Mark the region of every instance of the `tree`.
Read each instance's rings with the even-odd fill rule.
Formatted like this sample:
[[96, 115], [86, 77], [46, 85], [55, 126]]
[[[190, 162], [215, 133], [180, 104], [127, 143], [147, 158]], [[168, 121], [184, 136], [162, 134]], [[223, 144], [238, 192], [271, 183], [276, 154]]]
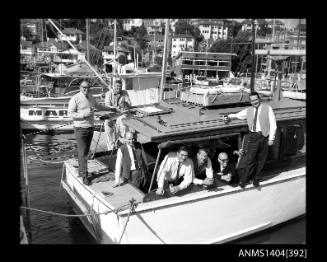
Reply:
[[147, 35], [147, 31], [143, 23], [139, 28], [137, 28], [134, 34], [134, 36], [138, 45], [140, 48], [140, 49], [144, 50], [146, 47], [147, 43], [144, 36]]
[[[232, 52], [237, 54], [237, 56], [232, 58], [232, 64], [231, 71], [235, 73], [241, 73], [246, 71], [247, 69], [252, 67], [252, 63], [251, 44], [250, 39], [251, 41], [251, 32], [246, 32], [240, 31], [237, 35], [232, 41], [228, 40], [219, 40], [215, 42], [209, 50], [209, 52], [228, 52], [226, 53]], [[232, 48], [230, 47], [232, 43]]]
[[268, 24], [266, 23], [261, 25], [260, 26], [260, 27], [258, 31], [257, 32], [257, 36], [263, 36], [263, 37], [272, 33], [272, 29], [268, 27]]
[[102, 50], [104, 46], [108, 46], [113, 39], [113, 37], [109, 29], [105, 28], [104, 28], [97, 32], [96, 32], [95, 36], [91, 38], [90, 39], [90, 43], [96, 47], [97, 48], [101, 50]]
[[233, 21], [232, 24], [229, 29], [231, 32], [231, 37], [233, 38], [237, 36], [240, 31], [242, 27], [242, 24], [236, 21]]
[[25, 26], [27, 25], [23, 25], [22, 34], [26, 39], [27, 40], [31, 40], [33, 37], [33, 35], [31, 31], [28, 27]]

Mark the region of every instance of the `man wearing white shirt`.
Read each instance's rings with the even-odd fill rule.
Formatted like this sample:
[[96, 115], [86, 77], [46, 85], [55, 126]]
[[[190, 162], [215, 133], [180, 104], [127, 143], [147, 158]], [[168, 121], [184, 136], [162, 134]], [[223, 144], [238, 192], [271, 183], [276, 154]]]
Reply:
[[250, 101], [252, 106], [245, 109], [236, 114], [232, 114], [228, 115], [228, 119], [238, 118], [239, 119], [247, 119], [249, 130], [249, 137], [247, 157], [247, 171], [244, 177], [241, 179], [240, 186], [244, 188], [249, 179], [253, 177], [253, 184], [255, 187], [259, 186], [259, 176], [263, 168], [267, 158], [268, 154], [268, 146], [272, 146], [274, 142], [277, 126], [275, 116], [272, 109], [270, 105], [264, 104], [261, 103], [259, 95], [257, 92], [252, 92], [250, 95]]
[[127, 182], [142, 190], [143, 190], [147, 180], [148, 172], [146, 162], [146, 157], [140, 143], [136, 142], [136, 138], [134, 133], [128, 131], [125, 136], [126, 140], [126, 144], [122, 145], [117, 152], [117, 157], [115, 167], [115, 183], [112, 187], [117, 187], [123, 183]]
[[187, 188], [192, 182], [194, 177], [194, 169], [192, 160], [188, 156], [188, 149], [184, 146], [180, 146], [177, 152], [171, 152], [166, 155], [160, 166], [157, 177], [157, 181], [158, 187], [156, 191], [156, 195], [164, 195], [164, 185], [165, 179], [170, 186], [169, 190], [171, 194], [176, 194], [177, 192]]

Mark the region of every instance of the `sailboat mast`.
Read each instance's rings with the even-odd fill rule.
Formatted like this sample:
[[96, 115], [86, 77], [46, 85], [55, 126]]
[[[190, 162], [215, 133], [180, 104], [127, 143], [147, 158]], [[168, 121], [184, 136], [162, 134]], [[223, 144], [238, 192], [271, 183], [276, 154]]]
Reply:
[[90, 56], [89, 41], [89, 20], [87, 17], [86, 22], [86, 58], [89, 63], [90, 63]]
[[[272, 32], [272, 36], [271, 43], [269, 47], [269, 50], [273, 48], [271, 48], [272, 46], [273, 41], [274, 43], [275, 27], [275, 19], [273, 19]], [[271, 57], [269, 53], [268, 55], [268, 76], [267, 74], [268, 79], [270, 78], [271, 68]]]
[[[99, 74], [86, 59], [85, 61], [84, 61], [95, 74], [106, 87], [109, 85], [102, 79], [102, 78]], [[65, 36], [61, 31], [54, 23], [51, 19], [48, 19], [49, 21], [61, 35]], [[80, 53], [70, 41], [66, 38], [66, 40], [71, 47], [80, 54]]]
[[251, 84], [250, 86], [251, 92], [254, 92], [255, 78], [255, 66], [256, 62], [255, 57], [255, 26], [254, 19], [252, 19], [252, 65], [251, 80]]
[[169, 19], [166, 19], [165, 31], [164, 46], [164, 51], [162, 65], [162, 69], [160, 91], [160, 100], [164, 99], [163, 98], [163, 92], [166, 80], [165, 77], [166, 73], [166, 69], [167, 51], [168, 40], [169, 28]]
[[114, 21], [114, 62], [113, 73], [115, 76], [116, 72], [116, 18]]

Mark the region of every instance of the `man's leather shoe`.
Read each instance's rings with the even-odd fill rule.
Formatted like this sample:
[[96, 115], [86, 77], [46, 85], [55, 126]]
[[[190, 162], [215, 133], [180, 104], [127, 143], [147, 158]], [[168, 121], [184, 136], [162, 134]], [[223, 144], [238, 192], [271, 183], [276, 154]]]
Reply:
[[253, 183], [254, 188], [255, 187], [259, 187], [260, 186], [259, 181], [260, 180], [254, 180]]
[[239, 185], [242, 189], [244, 189], [246, 185], [246, 183], [242, 182], [240, 182]]
[[92, 184], [89, 178], [85, 177], [83, 179], [83, 183], [86, 185], [91, 185]]

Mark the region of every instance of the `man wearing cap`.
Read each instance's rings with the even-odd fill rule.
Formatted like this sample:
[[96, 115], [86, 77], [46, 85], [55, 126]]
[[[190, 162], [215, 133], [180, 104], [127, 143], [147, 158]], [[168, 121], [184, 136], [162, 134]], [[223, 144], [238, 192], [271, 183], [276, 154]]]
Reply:
[[[122, 113], [127, 111], [131, 107], [131, 102], [128, 94], [126, 90], [122, 90], [122, 83], [120, 79], [118, 79], [114, 82], [114, 86], [113, 90], [109, 90], [105, 95], [105, 105], [109, 107], [115, 108], [117, 111]], [[116, 119], [116, 124], [114, 125], [113, 121], [109, 120], [105, 120], [105, 129], [107, 136], [107, 142], [109, 151], [113, 147], [115, 142], [118, 138], [117, 135], [124, 137], [127, 130], [126, 126], [122, 123], [122, 119], [126, 117], [126, 114], [123, 114]]]
[[111, 108], [98, 104], [93, 97], [89, 92], [90, 87], [88, 81], [83, 81], [80, 85], [80, 92], [75, 95], [70, 99], [68, 107], [68, 116], [73, 119], [74, 130], [77, 144], [79, 169], [79, 176], [81, 176], [84, 184], [89, 185], [91, 184], [91, 178], [88, 173], [87, 168], [87, 163], [88, 155], [93, 135], [94, 119], [94, 109], [105, 111], [111, 110]]
[[248, 151], [247, 156], [247, 170], [245, 176], [241, 180], [240, 185], [243, 189], [247, 182], [253, 177], [253, 185], [258, 188], [259, 184], [259, 177], [262, 170], [266, 161], [268, 154], [268, 146], [272, 146], [274, 142], [277, 126], [275, 116], [272, 109], [270, 105], [265, 104], [261, 103], [259, 95], [257, 92], [251, 92], [250, 95], [250, 101], [252, 106], [245, 109], [236, 114], [231, 114], [226, 117], [229, 119], [237, 118], [240, 119], [247, 119], [249, 131]]

